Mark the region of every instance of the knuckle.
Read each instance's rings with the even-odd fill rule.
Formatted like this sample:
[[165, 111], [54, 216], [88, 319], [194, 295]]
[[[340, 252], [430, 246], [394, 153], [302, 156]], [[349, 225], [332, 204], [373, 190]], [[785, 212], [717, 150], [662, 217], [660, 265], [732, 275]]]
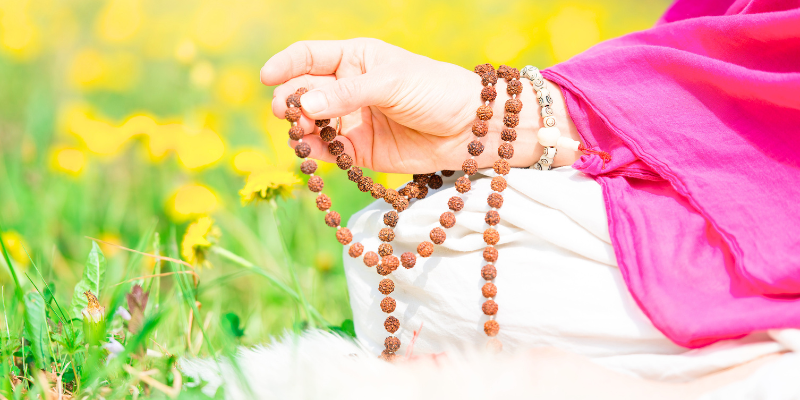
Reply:
[[350, 104], [359, 94], [360, 88], [356, 81], [351, 79], [346, 79], [342, 80], [338, 80], [335, 88], [334, 93], [337, 96], [338, 100], [345, 104]]

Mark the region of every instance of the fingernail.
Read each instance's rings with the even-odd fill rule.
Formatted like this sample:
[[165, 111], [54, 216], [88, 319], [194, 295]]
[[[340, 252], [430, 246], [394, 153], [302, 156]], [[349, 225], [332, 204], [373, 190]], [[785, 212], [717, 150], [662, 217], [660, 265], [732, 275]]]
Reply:
[[317, 113], [323, 111], [328, 107], [328, 103], [326, 97], [321, 91], [317, 90], [313, 90], [301, 96], [301, 102], [303, 109], [310, 113]]

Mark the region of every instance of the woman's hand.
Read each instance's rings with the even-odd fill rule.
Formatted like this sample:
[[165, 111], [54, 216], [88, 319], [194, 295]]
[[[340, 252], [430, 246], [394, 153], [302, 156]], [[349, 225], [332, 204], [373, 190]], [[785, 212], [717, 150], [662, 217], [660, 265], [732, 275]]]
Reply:
[[[353, 39], [341, 41], [311, 41], [295, 43], [271, 58], [261, 70], [261, 81], [266, 85], [283, 84], [275, 89], [272, 106], [274, 115], [284, 119], [287, 97], [301, 87], [310, 89], [301, 98], [303, 113], [299, 124], [306, 132], [304, 139], [312, 148], [311, 157], [331, 162], [335, 159], [328, 153], [325, 142], [321, 141], [313, 120], [342, 117], [343, 126], [341, 139], [347, 154], [353, 156], [356, 165], [383, 172], [426, 173], [444, 169], [458, 170], [468, 156], [467, 144], [476, 138], [470, 130], [480, 104], [481, 79], [477, 74], [452, 64], [436, 61], [374, 39]], [[529, 81], [523, 78], [524, 91], [518, 97], [523, 104], [511, 166], [528, 167], [537, 160], [542, 151], [535, 138], [540, 122], [538, 105]], [[504, 79], [499, 79], [497, 85], [498, 98], [493, 102], [494, 116], [490, 121], [489, 135], [480, 139], [486, 150], [476, 159], [481, 167], [489, 167], [496, 160], [505, 100], [509, 98]], [[556, 166], [572, 163], [565, 155], [556, 159]], [[556, 112], [559, 104], [563, 105], [563, 99], [555, 99]], [[559, 90], [551, 90], [556, 98], [560, 96]], [[559, 121], [564, 133], [565, 118]]]

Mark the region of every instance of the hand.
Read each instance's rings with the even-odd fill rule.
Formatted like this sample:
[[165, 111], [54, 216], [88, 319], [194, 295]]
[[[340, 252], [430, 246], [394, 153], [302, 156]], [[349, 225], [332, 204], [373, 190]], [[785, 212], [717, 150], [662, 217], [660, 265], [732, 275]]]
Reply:
[[[479, 75], [458, 66], [430, 59], [374, 39], [354, 39], [342, 41], [311, 41], [295, 43], [271, 58], [261, 70], [261, 81], [266, 85], [283, 84], [275, 90], [272, 106], [274, 115], [284, 119], [287, 97], [301, 87], [310, 89], [301, 98], [304, 114], [298, 124], [307, 132], [304, 139], [312, 148], [311, 157], [331, 162], [335, 161], [320, 138], [313, 120], [342, 117], [342, 135], [337, 138], [344, 143], [346, 153], [352, 156], [356, 165], [383, 172], [426, 173], [444, 169], [459, 170], [463, 161], [468, 158], [467, 144], [476, 138], [471, 131], [476, 109], [481, 105], [480, 92], [482, 88]], [[543, 151], [534, 138], [540, 123], [538, 106], [529, 81], [523, 78], [524, 91], [518, 97], [523, 103], [515, 146], [515, 155], [510, 161], [513, 167], [526, 167], [532, 165]], [[505, 80], [499, 79], [497, 84], [498, 98], [493, 102], [494, 116], [490, 121], [489, 135], [479, 139], [486, 145], [483, 154], [476, 158], [480, 167], [489, 167], [498, 157], [496, 149], [499, 145], [504, 103], [507, 98]], [[555, 165], [570, 163], [557, 157]], [[550, 90], [558, 97], [558, 90]]]

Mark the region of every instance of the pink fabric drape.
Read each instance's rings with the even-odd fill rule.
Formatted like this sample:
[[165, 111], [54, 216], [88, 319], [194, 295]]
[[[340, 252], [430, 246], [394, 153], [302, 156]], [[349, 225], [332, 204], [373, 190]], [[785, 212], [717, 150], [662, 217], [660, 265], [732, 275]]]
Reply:
[[604, 190], [612, 240], [622, 273], [634, 298], [656, 326], [676, 343], [691, 348], [769, 328], [800, 327], [800, 1], [760, 0], [680, 0], [670, 8], [655, 27], [605, 42], [543, 72], [545, 77], [560, 85], [565, 93], [568, 109], [586, 144], [611, 152], [614, 159], [603, 168], [598, 156], [585, 156], [574, 166], [597, 178]]

